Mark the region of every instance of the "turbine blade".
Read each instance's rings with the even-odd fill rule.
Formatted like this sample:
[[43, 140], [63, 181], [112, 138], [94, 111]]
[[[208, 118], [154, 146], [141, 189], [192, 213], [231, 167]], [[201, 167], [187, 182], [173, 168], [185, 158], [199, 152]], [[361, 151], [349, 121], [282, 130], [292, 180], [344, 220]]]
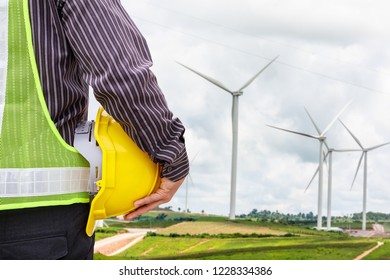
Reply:
[[364, 148], [360, 141], [359, 140], [350, 130], [339, 118], [340, 123], [345, 127], [345, 128], [353, 138], [355, 141], [361, 148], [363, 150]]
[[354, 178], [351, 185], [350, 190], [352, 190], [353, 186], [357, 176], [358, 172], [360, 168], [361, 163], [364, 155], [364, 152], [363, 152], [360, 158], [357, 168], [355, 173]]
[[222, 89], [230, 93], [231, 94], [235, 93], [234, 92], [226, 87], [225, 85], [218, 81], [213, 78], [210, 77], [195, 70], [179, 62], [176, 62], [179, 64], [184, 67], [200, 76], [210, 82]]
[[314, 179], [317, 175], [319, 172], [319, 166], [318, 166], [310, 181], [304, 191], [305, 192], [307, 191]]
[[321, 136], [325, 135], [328, 130], [332, 127], [335, 121], [337, 121], [337, 120], [340, 116], [345, 110], [353, 101], [354, 100], [352, 100], [348, 102], [338, 113], [328, 125], [324, 130], [321, 135]]
[[193, 187], [194, 185], [194, 184], [191, 174], [188, 174], [189, 180], [192, 185]]
[[320, 137], [312, 135], [308, 134], [295, 131], [282, 128], [276, 127], [277, 126], [267, 125], [268, 126], [272, 128], [273, 128], [284, 131], [300, 135], [316, 139], [320, 139], [318, 138]]
[[[310, 119], [318, 134], [319, 135], [321, 135], [321, 132], [319, 128], [310, 114], [306, 107], [304, 107], [305, 110]], [[330, 151], [328, 150], [330, 150], [328, 145], [325, 139], [324, 142], [323, 142], [328, 152]]]
[[380, 147], [390, 144], [390, 142], [387, 142], [385, 143], [371, 147], [367, 149], [368, 151], [373, 150]]
[[191, 160], [189, 164], [191, 166], [195, 160], [199, 153], [199, 150]]
[[361, 148], [360, 150], [358, 149], [333, 149], [333, 151], [338, 152], [352, 152], [361, 151]]
[[305, 106], [304, 108], [311, 121], [319, 135], [321, 135], [321, 131], [320, 130], [314, 121], [314, 120], [306, 108]]
[[331, 150], [328, 145], [326, 140], [324, 140], [324, 144], [328, 152]]
[[262, 72], [276, 60], [279, 56], [277, 56], [272, 60], [265, 66], [254, 76], [237, 91], [240, 92], [251, 84]]
[[329, 149], [327, 153], [326, 154], [323, 150], [323, 161], [325, 165], [325, 168], [328, 169], [328, 167], [326, 159], [327, 158], [329, 154]]
[[[318, 166], [309, 183], [306, 188], [304, 192], [306, 192], [310, 186], [316, 176], [319, 172], [319, 170], [320, 166], [318, 164]], [[328, 157], [329, 153], [329, 152], [325, 154], [324, 159], [324, 163], [326, 163], [326, 158]]]

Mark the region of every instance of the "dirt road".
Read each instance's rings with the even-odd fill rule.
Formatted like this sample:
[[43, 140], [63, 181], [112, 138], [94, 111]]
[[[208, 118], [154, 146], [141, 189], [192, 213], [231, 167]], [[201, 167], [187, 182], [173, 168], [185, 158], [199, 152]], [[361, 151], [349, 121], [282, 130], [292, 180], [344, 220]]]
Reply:
[[135, 244], [143, 239], [146, 234], [150, 231], [155, 231], [151, 229], [126, 229], [130, 232], [120, 234], [107, 238], [97, 241], [95, 244], [94, 253], [100, 253], [107, 256], [112, 256], [120, 253], [126, 250]]
[[378, 242], [377, 245], [361, 254], [352, 260], [360, 260], [367, 256], [369, 254], [373, 251], [378, 248], [384, 244], [383, 242]]

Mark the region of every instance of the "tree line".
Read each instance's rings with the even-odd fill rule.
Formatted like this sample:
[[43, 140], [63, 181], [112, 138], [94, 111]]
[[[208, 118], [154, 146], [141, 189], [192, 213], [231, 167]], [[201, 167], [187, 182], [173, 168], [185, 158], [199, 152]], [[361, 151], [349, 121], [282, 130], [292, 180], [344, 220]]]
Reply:
[[[254, 209], [247, 214], [243, 214], [236, 216], [239, 218], [247, 218], [256, 219], [264, 221], [270, 221], [293, 222], [316, 222], [318, 216], [313, 213], [314, 212], [292, 214], [288, 213], [280, 213], [279, 211], [261, 210]], [[367, 212], [367, 220], [378, 221], [386, 221], [390, 220], [390, 213], [372, 212]], [[331, 218], [335, 219], [342, 220], [362, 221], [362, 213], [355, 213], [342, 216], [335, 216]], [[323, 218], [326, 219], [325, 215]]]

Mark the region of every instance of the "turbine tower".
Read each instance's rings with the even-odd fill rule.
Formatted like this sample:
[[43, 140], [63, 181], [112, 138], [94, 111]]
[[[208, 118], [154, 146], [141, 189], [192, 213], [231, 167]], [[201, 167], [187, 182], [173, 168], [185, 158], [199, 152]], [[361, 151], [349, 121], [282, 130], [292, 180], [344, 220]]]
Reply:
[[185, 201], [185, 206], [184, 213], [188, 213], [188, 193], [189, 185], [188, 187], [189, 181], [190, 179], [192, 184], [193, 184], [192, 178], [190, 174], [188, 174], [188, 178], [186, 178], [186, 186]]
[[232, 152], [231, 175], [231, 183], [230, 206], [229, 219], [234, 221], [235, 217], [236, 193], [237, 162], [237, 154], [238, 132], [238, 108], [239, 96], [243, 95], [243, 90], [251, 84], [262, 72], [278, 58], [278, 56], [273, 59], [256, 74], [241, 87], [237, 90], [232, 90], [228, 88], [220, 82], [197, 71], [191, 68], [180, 63], [179, 64], [198, 75], [215, 85], [231, 94], [233, 98], [232, 109]]
[[359, 161], [351, 187], [352, 190], [352, 188], [358, 173], [361, 163], [364, 157], [364, 164], [363, 185], [363, 202], [362, 223], [362, 230], [365, 231], [366, 229], [366, 217], [367, 195], [367, 156], [369, 151], [373, 150], [386, 145], [390, 144], [390, 142], [388, 142], [374, 146], [367, 148], [365, 148], [359, 140], [341, 120], [339, 120], [355, 141], [359, 146], [361, 148], [362, 154]]
[[322, 209], [323, 177], [323, 166], [324, 160], [323, 147], [326, 139], [325, 135], [342, 113], [349, 105], [351, 101], [340, 110], [340, 111], [328, 125], [323, 131], [318, 133], [318, 135], [313, 135], [309, 134], [281, 128], [275, 126], [267, 125], [270, 127], [278, 129], [284, 131], [292, 133], [319, 140], [320, 145], [319, 146], [319, 168], [318, 175], [319, 173], [318, 188], [318, 202], [317, 207], [318, 205], [317, 218], [317, 228], [319, 231], [322, 227]]
[[[324, 142], [325, 146], [326, 146], [328, 151], [325, 155], [324, 158], [324, 162], [326, 162], [327, 157], [328, 159], [328, 185], [327, 206], [327, 230], [331, 230], [331, 217], [332, 201], [333, 175], [332, 173], [333, 171], [332, 163], [333, 159], [333, 152], [350, 152], [361, 151], [357, 149], [339, 149], [329, 148], [326, 143], [327, 142]], [[319, 171], [319, 166], [318, 166], [316, 171], [314, 174], [305, 190], [305, 193], [309, 187]]]
[[[328, 157], [328, 184], [327, 205], [327, 230], [331, 230], [331, 217], [332, 201], [333, 173], [332, 175], [333, 169], [332, 165], [333, 157], [333, 152], [351, 152], [360, 151], [356, 149], [341, 149], [329, 148], [326, 141], [324, 141], [324, 145], [326, 146], [327, 152], [324, 156], [324, 160], [325, 164]], [[306, 108], [305, 109], [305, 110], [310, 119], [318, 134], [321, 134], [321, 132], [314, 120]], [[318, 167], [305, 190], [305, 193], [307, 190], [318, 173], [320, 168], [318, 165]]]

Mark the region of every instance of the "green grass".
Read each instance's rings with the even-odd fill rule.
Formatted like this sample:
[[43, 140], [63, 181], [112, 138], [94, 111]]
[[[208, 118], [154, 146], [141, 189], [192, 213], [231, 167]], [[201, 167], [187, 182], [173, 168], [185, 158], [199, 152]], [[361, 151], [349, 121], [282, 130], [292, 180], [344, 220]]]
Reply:
[[[112, 257], [107, 257], [99, 254], [95, 255], [95, 259], [181, 259], [193, 260], [197, 259], [204, 260], [210, 259], [225, 260], [350, 260], [376, 245], [377, 239], [354, 238], [342, 233], [334, 232], [318, 231], [306, 226], [290, 225], [279, 223], [242, 220], [228, 221], [226, 217], [208, 216], [199, 216], [180, 213], [168, 213], [167, 220], [162, 225], [164, 235], [148, 236], [143, 240], [120, 254]], [[124, 224], [113, 221], [110, 226], [118, 230], [128, 227], [140, 227], [144, 224], [151, 223], [159, 213], [152, 213], [138, 221]], [[390, 243], [386, 239], [384, 245], [369, 255], [366, 259], [390, 259]], [[190, 216], [194, 221], [171, 227], [167, 226], [180, 223], [183, 219], [187, 221]], [[262, 236], [261, 229], [270, 230], [274, 234]], [[252, 229], [257, 232], [257, 236], [252, 236], [247, 232]], [[233, 232], [242, 232], [243, 236], [237, 235], [232, 239]], [[98, 232], [97, 239], [102, 233], [106, 236], [115, 232], [108, 233]], [[213, 231], [208, 230], [207, 225], [212, 225]], [[186, 228], [178, 234], [181, 227]], [[215, 232], [215, 228], [221, 229]], [[288, 233], [287, 235], [277, 233]]]
[[387, 240], [380, 240], [385, 243], [384, 244], [364, 258], [364, 260], [390, 260], [390, 242], [387, 238]]
[[[293, 237], [285, 238], [281, 237], [259, 238], [229, 238], [225, 239], [213, 238], [208, 239], [190, 237], [186, 238], [178, 237], [180, 238], [162, 237], [158, 236], [156, 237], [148, 237], [128, 250], [116, 256], [107, 259], [193, 259], [254, 260], [266, 259], [271, 260], [333, 260], [352, 259], [364, 251], [374, 246], [377, 242], [370, 240], [350, 239], [350, 238], [335, 240], [331, 238], [305, 237]], [[105, 259], [106, 258], [100, 255], [100, 258]]]
[[354, 244], [350, 246], [345, 246], [341, 248], [339, 244], [322, 244], [319, 246], [304, 244], [286, 246], [288, 245], [281, 246], [257, 247], [239, 248], [226, 250], [216, 250], [212, 252], [201, 252], [185, 254], [175, 257], [171, 256], [151, 258], [152, 259], [184, 259], [221, 260], [334, 260], [351, 259], [362, 250], [370, 247], [370, 243], [366, 244]]

